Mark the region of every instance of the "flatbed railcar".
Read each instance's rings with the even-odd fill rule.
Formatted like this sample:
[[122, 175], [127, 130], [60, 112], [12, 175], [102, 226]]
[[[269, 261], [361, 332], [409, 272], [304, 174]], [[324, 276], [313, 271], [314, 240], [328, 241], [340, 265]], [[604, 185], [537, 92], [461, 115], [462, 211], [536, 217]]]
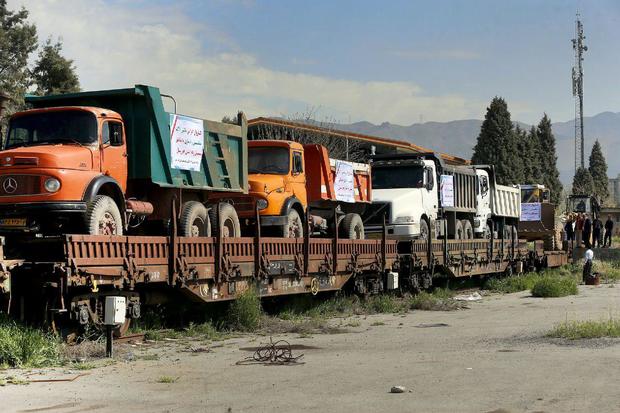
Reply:
[[51, 326], [101, 324], [106, 295], [125, 296], [127, 301], [127, 322], [118, 330], [121, 334], [127, 329], [132, 318], [138, 318], [143, 304], [155, 304], [175, 299], [207, 303], [230, 300], [252, 286], [257, 286], [261, 297], [267, 297], [341, 290], [348, 286], [356, 293], [366, 295], [397, 288], [402, 291], [416, 292], [431, 286], [435, 277], [455, 278], [517, 272], [561, 265], [567, 263], [567, 255], [561, 251], [544, 251], [542, 242], [536, 242], [532, 250], [524, 240], [421, 240], [399, 241], [386, 238], [385, 234], [379, 239], [331, 239], [306, 237], [294, 239], [260, 237], [260, 230], [255, 237], [230, 238], [220, 237], [66, 235], [61, 237], [33, 240], [24, 256], [18, 259], [2, 260], [0, 270], [0, 309], [19, 319], [32, 322], [42, 322]]

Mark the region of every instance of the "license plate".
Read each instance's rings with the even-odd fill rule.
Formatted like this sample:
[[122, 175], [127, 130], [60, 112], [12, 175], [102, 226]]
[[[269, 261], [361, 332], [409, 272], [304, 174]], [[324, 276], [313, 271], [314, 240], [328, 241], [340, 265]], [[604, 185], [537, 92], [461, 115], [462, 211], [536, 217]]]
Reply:
[[2, 218], [4, 219], [0, 219], [0, 226], [7, 227], [25, 227], [26, 225], [26, 218]]
[[366, 233], [365, 236], [366, 239], [381, 239], [382, 237], [382, 233], [380, 232], [372, 232], [370, 233]]

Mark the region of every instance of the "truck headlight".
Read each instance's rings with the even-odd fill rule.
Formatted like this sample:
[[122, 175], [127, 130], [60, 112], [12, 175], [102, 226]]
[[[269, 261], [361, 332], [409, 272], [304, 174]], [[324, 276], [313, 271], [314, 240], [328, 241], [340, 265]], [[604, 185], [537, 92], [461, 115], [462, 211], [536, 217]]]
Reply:
[[60, 189], [61, 185], [59, 180], [55, 178], [49, 178], [45, 180], [44, 186], [46, 190], [47, 191], [51, 193], [57, 192]]
[[267, 208], [268, 204], [268, 201], [264, 199], [261, 198], [256, 201], [257, 207], [259, 210], [263, 210]]
[[414, 216], [401, 216], [394, 219], [396, 220], [392, 221], [396, 224], [405, 224], [414, 223], [415, 221], [415, 220]]

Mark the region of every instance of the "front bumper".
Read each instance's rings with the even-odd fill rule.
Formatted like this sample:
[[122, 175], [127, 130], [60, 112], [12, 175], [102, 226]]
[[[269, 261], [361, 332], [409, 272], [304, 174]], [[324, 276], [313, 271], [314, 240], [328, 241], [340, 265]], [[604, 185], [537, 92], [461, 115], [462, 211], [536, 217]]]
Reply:
[[260, 222], [261, 226], [281, 226], [287, 223], [288, 216], [260, 216]]
[[48, 232], [53, 233], [59, 230], [82, 222], [81, 219], [75, 219], [76, 215], [80, 215], [84, 214], [87, 208], [86, 202], [78, 201], [72, 202], [34, 202], [10, 204], [0, 204], [0, 219], [7, 218], [23, 218], [27, 221], [24, 226], [18, 226], [0, 225], [0, 233], [19, 233]]
[[[393, 239], [410, 239], [414, 238], [419, 237], [420, 233], [420, 223], [410, 223], [408, 224], [394, 224], [386, 225], [386, 229], [387, 237]], [[381, 234], [384, 228], [378, 226], [365, 227], [365, 233], [367, 238], [374, 238], [373, 236], [369, 236], [369, 234]]]
[[85, 212], [87, 208], [86, 202], [78, 201], [73, 202], [34, 202], [28, 203], [0, 204], [0, 217], [11, 216], [37, 215], [50, 214], [48, 213], [56, 214], [78, 212]]

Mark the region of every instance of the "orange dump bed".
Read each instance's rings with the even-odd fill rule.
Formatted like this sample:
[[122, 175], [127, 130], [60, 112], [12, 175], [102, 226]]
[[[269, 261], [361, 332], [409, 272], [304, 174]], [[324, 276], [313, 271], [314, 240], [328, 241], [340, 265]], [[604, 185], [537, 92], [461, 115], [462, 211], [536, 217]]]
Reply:
[[304, 162], [306, 167], [307, 189], [308, 202], [329, 201], [368, 203], [372, 202], [372, 191], [370, 165], [366, 164], [330, 159], [326, 148], [320, 145], [310, 144], [304, 146]]

